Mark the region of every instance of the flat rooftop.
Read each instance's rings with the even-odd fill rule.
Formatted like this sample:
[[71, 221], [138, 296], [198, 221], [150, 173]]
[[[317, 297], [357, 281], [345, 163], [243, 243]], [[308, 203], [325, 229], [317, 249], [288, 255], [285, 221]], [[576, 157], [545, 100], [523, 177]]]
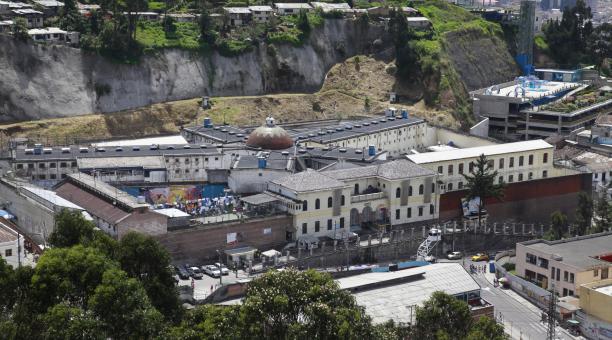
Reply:
[[406, 156], [409, 160], [417, 164], [424, 164], [437, 162], [479, 157], [482, 153], [486, 156], [505, 154], [511, 153], [531, 151], [553, 148], [553, 146], [541, 139], [537, 140], [533, 140], [484, 146], [469, 148], [435, 152], [429, 152], [411, 155]]
[[522, 243], [526, 248], [531, 249], [552, 255], [554, 254], [563, 257], [562, 262], [577, 268], [586, 269], [596, 266], [606, 265], [610, 266], [612, 263], [595, 257], [612, 252], [612, 232], [605, 233], [595, 234], [568, 239], [556, 241], [537, 240], [524, 242]]
[[612, 284], [610, 285], [609, 285], [597, 288], [594, 290], [596, 291], [603, 294], [610, 296], [612, 296]]
[[533, 88], [527, 87], [525, 89], [525, 94], [523, 97], [522, 95], [519, 84], [515, 84], [507, 86], [500, 88], [499, 93], [496, 91], [492, 91], [491, 96], [510, 97], [515, 97], [515, 92], [519, 87], [518, 93], [522, 98], [537, 99], [547, 96], [553, 95], [559, 92], [571, 89], [581, 85], [577, 83], [563, 82], [543, 81], [542, 86]]
[[[366, 311], [372, 318], [374, 323], [383, 323], [389, 320], [399, 323], [411, 323], [410, 306], [420, 306], [436, 291], [441, 291], [454, 296], [472, 293], [480, 294], [480, 287], [476, 282], [459, 263], [437, 263], [424, 266], [392, 272], [374, 272], [338, 279], [337, 281], [341, 289], [351, 290], [358, 304], [365, 307]], [[412, 316], [414, 319], [416, 310]]]

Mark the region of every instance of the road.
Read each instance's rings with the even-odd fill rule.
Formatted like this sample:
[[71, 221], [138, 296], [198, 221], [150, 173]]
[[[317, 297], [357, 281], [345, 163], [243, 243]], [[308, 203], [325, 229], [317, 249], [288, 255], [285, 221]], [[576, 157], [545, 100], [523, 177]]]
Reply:
[[[499, 322], [499, 317], [501, 312], [501, 320], [505, 327], [506, 331], [510, 334], [513, 339], [531, 339], [535, 340], [546, 339], [547, 331], [547, 325], [541, 322], [541, 315], [542, 311], [537, 307], [511, 290], [494, 287], [492, 283], [494, 274], [488, 273], [478, 273], [472, 275], [477, 282], [482, 287], [481, 295], [485, 300], [494, 305], [496, 317]], [[585, 338], [572, 336], [560, 327], [556, 327], [556, 339], [568, 340], [581, 339]], [[472, 263], [469, 259], [465, 259], [465, 265], [469, 273], [469, 268]], [[473, 264], [482, 266], [486, 262], [478, 262]]]

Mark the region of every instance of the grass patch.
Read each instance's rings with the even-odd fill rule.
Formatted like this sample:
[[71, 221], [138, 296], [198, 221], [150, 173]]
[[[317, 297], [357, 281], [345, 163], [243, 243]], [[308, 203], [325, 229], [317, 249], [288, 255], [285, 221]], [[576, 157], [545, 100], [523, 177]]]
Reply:
[[219, 39], [217, 42], [217, 46], [220, 54], [224, 56], [235, 56], [247, 52], [251, 50], [253, 45], [251, 41], [242, 40], [226, 39]]
[[492, 23], [458, 6], [453, 5], [444, 1], [434, 0], [415, 6], [420, 12], [432, 22], [435, 32], [441, 34], [452, 31], [476, 29], [481, 30], [485, 33], [494, 34], [501, 37], [503, 34], [500, 24]]
[[151, 11], [162, 11], [166, 8], [166, 4], [164, 2], [158, 1], [149, 1], [148, 4], [148, 9]]
[[535, 37], [534, 42], [538, 49], [542, 50], [543, 51], [548, 51], [549, 47], [547, 42], [544, 36], [540, 35], [539, 35]]
[[199, 40], [199, 26], [195, 23], [174, 23], [175, 30], [171, 32], [165, 32], [162, 23], [158, 22], [142, 21], [138, 23], [136, 34], [136, 41], [146, 49], [179, 48], [189, 50], [200, 50], [203, 46]]

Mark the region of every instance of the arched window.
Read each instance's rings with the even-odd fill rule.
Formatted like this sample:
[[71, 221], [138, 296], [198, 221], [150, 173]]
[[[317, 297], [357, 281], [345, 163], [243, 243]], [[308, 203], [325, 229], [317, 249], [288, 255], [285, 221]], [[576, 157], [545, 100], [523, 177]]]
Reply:
[[345, 197], [343, 194], [341, 197], [341, 206], [344, 206], [345, 204]]
[[308, 209], [308, 202], [309, 201], [305, 200], [302, 202], [303, 206], [303, 211], [307, 211]]
[[396, 190], [396, 198], [400, 198], [401, 194], [401, 190], [402, 189], [398, 188]]
[[315, 201], [315, 209], [320, 209], [320, 199], [317, 198]]
[[448, 183], [447, 187], [447, 191], [452, 191], [453, 189], [453, 183]]
[[359, 185], [357, 182], [354, 186], [354, 195], [359, 195]]
[[419, 187], [419, 195], [423, 195], [424, 191], [424, 187], [422, 183]]
[[413, 192], [412, 186], [409, 186], [409, 189], [408, 196], [412, 196]]
[[332, 197], [328, 197], [327, 204], [328, 208], [331, 208], [333, 204], [332, 201], [333, 203]]

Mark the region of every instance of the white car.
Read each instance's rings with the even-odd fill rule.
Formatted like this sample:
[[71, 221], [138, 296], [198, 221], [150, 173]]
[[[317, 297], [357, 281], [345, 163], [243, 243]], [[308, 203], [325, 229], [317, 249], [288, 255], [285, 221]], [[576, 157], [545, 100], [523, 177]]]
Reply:
[[426, 256], [424, 260], [427, 262], [434, 263], [435, 263], [437, 259], [436, 258], [436, 257], [432, 255], [427, 255], [429, 256]]
[[462, 258], [462, 253], [457, 251], [453, 252], [448, 253], [447, 258], [450, 260], [457, 260]]
[[229, 270], [224, 264], [218, 263], [213, 264], [221, 271], [222, 275], [229, 275]]
[[203, 267], [204, 274], [205, 273], [210, 276], [216, 278], [221, 276], [221, 271], [214, 265], [207, 265]]

